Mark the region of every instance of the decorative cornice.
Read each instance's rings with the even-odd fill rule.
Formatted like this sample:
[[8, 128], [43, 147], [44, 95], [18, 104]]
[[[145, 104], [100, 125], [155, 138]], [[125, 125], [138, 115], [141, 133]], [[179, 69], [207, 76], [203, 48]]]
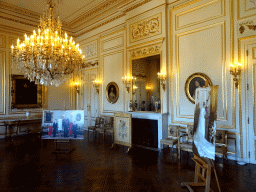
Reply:
[[144, 0], [144, 1], [137, 4], [131, 7], [130, 7], [124, 11], [126, 13], [142, 5], [151, 1], [153, 0]]
[[21, 14], [26, 16], [38, 18], [39, 19], [41, 14], [33, 11], [31, 11], [27, 9], [16, 6], [5, 2], [0, 2], [0, 7], [5, 10], [7, 10]]
[[94, 26], [94, 27], [88, 29], [82, 32], [77, 34], [76, 36], [80, 36], [85, 34], [93, 30], [98, 28], [111, 22], [124, 16], [126, 14], [122, 14], [120, 15], [119, 15], [103, 22], [99, 24]]
[[102, 10], [115, 3], [119, 1], [120, 0], [109, 0], [105, 2], [100, 5], [96, 6], [95, 8], [84, 14], [80, 16], [79, 16], [72, 21], [71, 20], [68, 24], [68, 26], [75, 25], [79, 22], [80, 22], [87, 19], [89, 17]]
[[15, 19], [8, 17], [2, 16], [1, 14], [0, 18], [11, 21], [19, 23], [26, 25], [33, 26], [31, 27], [36, 27], [39, 25], [32, 24], [28, 22], [20, 21], [22, 20]]
[[161, 43], [157, 43], [159, 44], [150, 45], [143, 47], [131, 50], [130, 53], [130, 55], [131, 59], [140, 58], [153, 55], [160, 54], [162, 45]]

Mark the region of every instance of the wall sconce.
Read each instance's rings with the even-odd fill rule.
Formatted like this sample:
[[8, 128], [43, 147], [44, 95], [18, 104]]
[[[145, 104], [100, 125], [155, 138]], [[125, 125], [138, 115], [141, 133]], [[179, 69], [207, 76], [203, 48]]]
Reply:
[[132, 77], [130, 77], [124, 76], [126, 77], [122, 77], [123, 84], [124, 84], [129, 94], [129, 92], [130, 84], [134, 82], [132, 81], [136, 81], [136, 78]]
[[165, 90], [165, 85], [166, 77], [166, 73], [163, 73], [162, 71], [159, 73], [157, 73], [157, 78], [160, 80], [163, 90]]
[[101, 83], [102, 82], [98, 80], [94, 80], [93, 83], [94, 88], [95, 88], [97, 93], [99, 94], [99, 88]]
[[235, 62], [234, 66], [232, 63], [230, 66], [230, 74], [233, 75], [233, 81], [235, 82], [235, 86], [236, 90], [238, 87], [238, 83], [239, 79], [238, 75], [239, 77], [241, 73], [241, 64], [236, 62]]
[[79, 94], [80, 90], [79, 92], [79, 83], [78, 82], [74, 82], [73, 85], [75, 89], [77, 94]]
[[135, 94], [138, 88], [136, 85], [133, 85], [132, 93]]

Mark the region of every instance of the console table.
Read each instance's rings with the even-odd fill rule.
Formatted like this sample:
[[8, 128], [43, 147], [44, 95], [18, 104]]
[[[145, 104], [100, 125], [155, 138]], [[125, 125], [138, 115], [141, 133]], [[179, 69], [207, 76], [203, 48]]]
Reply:
[[[21, 127], [23, 126], [27, 126], [25, 131], [23, 132], [29, 132], [30, 130], [39, 132], [41, 131], [41, 129], [42, 119], [40, 118], [20, 118], [21, 117], [14, 119], [8, 119], [0, 120], [0, 123], [3, 123], [5, 127], [5, 137], [6, 139], [9, 133], [9, 136], [13, 136], [15, 134], [16, 137], [20, 131]], [[16, 131], [14, 131], [14, 130], [16, 126]], [[29, 129], [29, 127], [32, 127], [32, 129]], [[40, 128], [40, 131], [39, 130]]]

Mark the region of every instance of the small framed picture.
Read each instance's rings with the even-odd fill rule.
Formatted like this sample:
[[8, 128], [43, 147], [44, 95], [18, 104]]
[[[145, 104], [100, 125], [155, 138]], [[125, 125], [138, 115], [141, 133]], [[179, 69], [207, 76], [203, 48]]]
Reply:
[[111, 82], [107, 85], [106, 90], [106, 96], [108, 101], [113, 104], [117, 102], [119, 95], [119, 90], [118, 86], [115, 82]]
[[48, 111], [44, 111], [44, 123], [53, 123], [53, 112]]
[[188, 99], [193, 103], [195, 103], [195, 93], [197, 88], [203, 87], [212, 86], [212, 83], [209, 77], [203, 73], [195, 73], [191, 75], [187, 78], [185, 85], [185, 93]]

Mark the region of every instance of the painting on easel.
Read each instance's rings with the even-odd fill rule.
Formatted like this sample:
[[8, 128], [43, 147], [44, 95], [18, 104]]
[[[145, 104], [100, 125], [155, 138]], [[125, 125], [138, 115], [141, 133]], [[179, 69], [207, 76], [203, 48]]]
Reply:
[[215, 160], [215, 138], [214, 140], [216, 129], [217, 110], [218, 92], [218, 86], [208, 86], [210, 87], [202, 88], [197, 88], [196, 90], [195, 105], [194, 124], [194, 128], [193, 130], [194, 134], [193, 139], [194, 137], [193, 148], [193, 153], [202, 158], [206, 160], [208, 159]]

